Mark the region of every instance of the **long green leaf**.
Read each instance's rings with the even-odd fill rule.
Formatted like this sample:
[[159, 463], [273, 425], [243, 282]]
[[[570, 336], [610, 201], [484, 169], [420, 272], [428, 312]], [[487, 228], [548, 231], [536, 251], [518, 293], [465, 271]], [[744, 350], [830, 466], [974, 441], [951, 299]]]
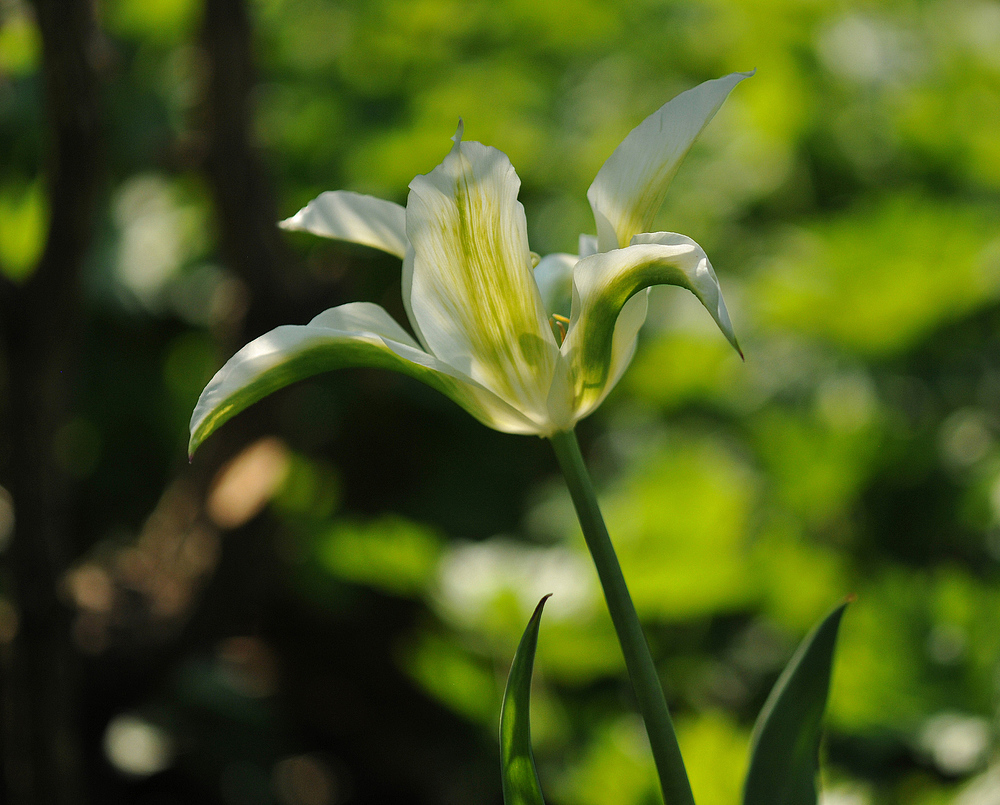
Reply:
[[501, 711], [500, 726], [501, 766], [504, 805], [544, 805], [543, 799], [531, 748], [529, 713], [531, 679], [541, 617], [545, 602], [549, 596], [544, 596], [538, 604], [524, 632], [513, 660], [506, 687]]
[[816, 805], [821, 723], [827, 700], [835, 645], [840, 621], [850, 598], [830, 613], [804, 640], [775, 685], [757, 721], [751, 743], [751, 759], [743, 794], [743, 805]]

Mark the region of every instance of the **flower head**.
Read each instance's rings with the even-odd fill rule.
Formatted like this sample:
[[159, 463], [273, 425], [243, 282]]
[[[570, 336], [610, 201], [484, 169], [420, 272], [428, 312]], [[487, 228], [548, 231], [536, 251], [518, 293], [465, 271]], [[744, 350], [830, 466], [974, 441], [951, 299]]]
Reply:
[[506, 432], [548, 436], [570, 428], [599, 405], [629, 364], [646, 311], [646, 290], [656, 284], [673, 284], [689, 289], [702, 302], [733, 346], [739, 350], [713, 268], [703, 250], [687, 236], [648, 231], [682, 158], [737, 83], [750, 74], [737, 73], [702, 84], [674, 98], [633, 130], [606, 161], [588, 192], [598, 236], [581, 236], [579, 255], [555, 254], [540, 260], [529, 249], [524, 211], [517, 199], [520, 182], [506, 154], [477, 142], [463, 142], [461, 122], [442, 165], [412, 181], [406, 206], [346, 191], [324, 192], [281, 226], [378, 248], [402, 258], [402, 297], [414, 338], [378, 305], [354, 302], [324, 311], [306, 325], [283, 325], [247, 344], [222, 367], [201, 395], [191, 420], [191, 452], [227, 419], [274, 390], [322, 371], [349, 366], [372, 366], [397, 370], [437, 388], [489, 427]]

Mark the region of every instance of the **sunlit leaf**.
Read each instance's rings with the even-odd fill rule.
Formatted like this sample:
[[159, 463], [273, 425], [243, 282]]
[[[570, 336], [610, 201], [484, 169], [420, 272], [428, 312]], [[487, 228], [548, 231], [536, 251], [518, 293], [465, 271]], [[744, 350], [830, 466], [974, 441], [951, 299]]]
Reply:
[[107, 13], [107, 27], [117, 34], [159, 44], [170, 45], [180, 40], [191, 27], [197, 17], [199, 5], [191, 0], [125, 0], [108, 5]]
[[755, 280], [752, 293], [769, 327], [792, 329], [845, 349], [874, 357], [897, 354], [911, 348], [942, 326], [960, 320], [996, 302], [1000, 295], [995, 215], [983, 205], [938, 199], [926, 193], [884, 193], [877, 201], [864, 201], [843, 212], [828, 215], [807, 228], [788, 231], [777, 254]]
[[441, 545], [441, 538], [432, 531], [412, 521], [396, 516], [386, 516], [366, 523], [339, 521], [324, 534], [319, 545], [319, 559], [325, 568], [340, 579], [370, 586], [400, 596], [419, 596], [431, 582], [437, 569]]
[[697, 805], [731, 805], [738, 801], [747, 766], [746, 748], [748, 741], [749, 726], [745, 727], [739, 724], [734, 717], [723, 711], [712, 708], [690, 715], [680, 715], [676, 723], [679, 742], [683, 748], [684, 764], [690, 778], [692, 789], [695, 793]]
[[27, 185], [6, 185], [0, 188], [0, 272], [15, 282], [22, 282], [31, 275], [41, 254], [47, 233], [49, 212], [47, 199], [40, 180]]
[[404, 670], [429, 695], [468, 720], [484, 725], [495, 724], [499, 705], [495, 678], [492, 665], [459, 645], [451, 634], [427, 632], [419, 636], [415, 643], [405, 648], [400, 657]]
[[822, 717], [826, 706], [836, 639], [841, 618], [848, 602], [844, 602], [828, 615], [802, 643], [776, 684], [766, 702], [754, 730], [751, 745], [751, 761], [744, 787], [743, 805], [814, 805], [817, 801], [816, 781]]
[[29, 74], [37, 68], [41, 51], [41, 39], [36, 22], [27, 14], [15, 12], [5, 18], [0, 26], [0, 73], [6, 73], [10, 75], [22, 75]]
[[538, 604], [523, 635], [515, 655], [509, 675], [502, 706], [500, 724], [501, 765], [504, 805], [544, 805], [531, 746], [529, 710], [531, 678], [541, 616], [545, 602], [549, 596], [544, 596]]

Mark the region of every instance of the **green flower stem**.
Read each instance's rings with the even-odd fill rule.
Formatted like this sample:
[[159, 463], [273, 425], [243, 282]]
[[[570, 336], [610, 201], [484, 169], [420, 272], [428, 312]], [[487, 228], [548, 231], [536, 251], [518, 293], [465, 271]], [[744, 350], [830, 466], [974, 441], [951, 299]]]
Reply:
[[550, 439], [570, 491], [587, 544], [596, 566], [613, 623], [617, 633], [639, 709], [646, 726], [666, 805], [694, 805], [694, 800], [660, 681], [605, 524], [574, 431], [559, 432]]

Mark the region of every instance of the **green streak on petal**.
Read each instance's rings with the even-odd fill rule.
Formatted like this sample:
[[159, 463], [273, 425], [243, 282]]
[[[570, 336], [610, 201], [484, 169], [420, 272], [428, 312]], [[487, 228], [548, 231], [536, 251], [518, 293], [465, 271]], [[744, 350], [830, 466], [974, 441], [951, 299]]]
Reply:
[[629, 247], [595, 255], [580, 261], [574, 271], [573, 313], [567, 337], [561, 348], [573, 372], [576, 418], [581, 418], [597, 407], [620, 377], [632, 356], [638, 331], [645, 317], [644, 299], [633, 299], [642, 289], [661, 284], [675, 285], [692, 291], [710, 313], [734, 348], [739, 349], [714, 271], [704, 252], [697, 243], [684, 236], [671, 233], [655, 233], [636, 237]]
[[602, 166], [587, 194], [595, 216], [601, 252], [627, 245], [636, 234], [649, 231], [681, 162], [697, 137], [715, 115], [730, 92], [737, 84], [753, 73], [734, 73], [727, 76], [705, 82], [677, 96], [647, 118], [628, 135]]
[[517, 199], [519, 181], [505, 154], [475, 142], [463, 143], [457, 134], [455, 145], [438, 169], [413, 181], [407, 207], [407, 232], [414, 249], [410, 285], [410, 312], [428, 350], [497, 394], [545, 429], [548, 422], [547, 397], [559, 356], [534, 280], [523, 209]]
[[[356, 303], [322, 313], [309, 325], [283, 325], [256, 339], [244, 347], [224, 365], [204, 390], [192, 415], [189, 454], [193, 453], [204, 440], [233, 416], [264, 397], [292, 383], [325, 371], [359, 366], [390, 369], [421, 381], [443, 393], [489, 427], [510, 433], [536, 433], [538, 428], [505, 402], [452, 368], [419, 349], [409, 336], [379, 306]], [[339, 329], [314, 322], [359, 328], [354, 330]]]

